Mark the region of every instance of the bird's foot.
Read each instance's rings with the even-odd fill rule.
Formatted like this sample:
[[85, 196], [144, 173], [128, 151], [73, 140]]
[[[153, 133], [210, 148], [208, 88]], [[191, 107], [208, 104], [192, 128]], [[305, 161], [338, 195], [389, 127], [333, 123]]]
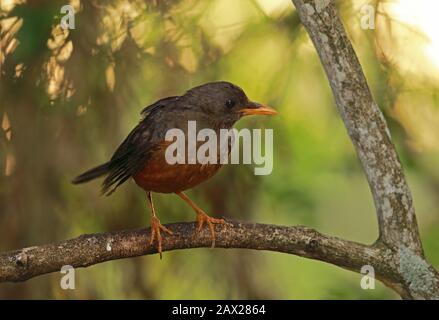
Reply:
[[215, 235], [214, 224], [225, 224], [225, 220], [223, 219], [219, 219], [208, 216], [206, 213], [201, 211], [202, 212], [197, 212], [197, 226], [198, 224], [197, 231], [198, 234], [201, 231], [204, 224], [206, 222], [210, 230], [212, 238], [212, 243], [211, 247], [214, 248], [215, 244]]
[[157, 249], [160, 256], [160, 259], [162, 259], [162, 240], [161, 231], [163, 231], [172, 236], [173, 232], [161, 224], [159, 219], [155, 216], [151, 218], [151, 232], [150, 245], [152, 245], [156, 237], [157, 239]]

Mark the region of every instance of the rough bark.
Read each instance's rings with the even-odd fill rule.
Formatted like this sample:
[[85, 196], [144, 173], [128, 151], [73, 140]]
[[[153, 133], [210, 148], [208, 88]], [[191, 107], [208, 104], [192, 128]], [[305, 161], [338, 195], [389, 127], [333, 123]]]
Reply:
[[360, 64], [338, 16], [334, 4], [329, 1], [310, 1], [292, 0], [295, 4], [302, 22], [307, 30], [316, 48], [330, 83], [336, 102], [339, 111], [365, 171], [373, 196], [379, 221], [380, 235], [380, 240], [391, 246], [404, 245], [415, 253], [422, 255], [422, 247], [419, 236], [411, 194], [405, 179], [401, 164], [391, 138], [389, 130], [383, 115], [372, 96]]
[[[63, 265], [70, 265], [74, 267], [85, 267], [106, 261], [124, 258], [157, 253], [156, 245], [149, 246], [150, 228], [127, 231], [85, 235], [58, 243], [31, 247], [0, 254], [0, 282], [13, 281], [23, 281], [42, 274], [59, 271]], [[380, 262], [388, 257], [379, 256], [379, 249], [329, 236], [323, 235], [312, 229], [301, 226], [288, 227], [263, 224], [256, 224], [227, 221], [226, 225], [216, 227], [216, 248], [236, 248], [274, 251], [294, 254], [331, 263], [353, 271], [359, 271], [366, 261], [380, 265], [387, 265]], [[178, 223], [166, 225], [175, 235], [164, 235], [163, 244], [163, 252], [178, 249], [211, 247], [211, 235], [207, 228], [198, 234], [195, 233], [195, 223]], [[381, 272], [390, 275], [390, 271], [381, 270]]]
[[[385, 120], [371, 93], [359, 62], [337, 13], [334, 3], [330, 0], [293, 0], [300, 18], [315, 46], [327, 75], [334, 95], [336, 104], [364, 169], [375, 203], [380, 232], [379, 239], [371, 246], [323, 235], [312, 229], [300, 226], [292, 227], [243, 223], [228, 221], [227, 225], [217, 227], [216, 246], [222, 248], [238, 248], [274, 251], [293, 254], [330, 263], [359, 273], [363, 265], [370, 265], [374, 267], [377, 278], [396, 291], [404, 298], [425, 299], [439, 299], [439, 274], [424, 258], [411, 195]], [[156, 253], [155, 246], [149, 246], [147, 240], [151, 234], [149, 229], [86, 235], [59, 243], [27, 248], [0, 254], [0, 282], [13, 281], [23, 281], [39, 275], [60, 270], [62, 266], [84, 267], [106, 261]], [[167, 225], [174, 232], [174, 236], [165, 236], [163, 244], [163, 251], [190, 248], [209, 247], [211, 243], [210, 234], [205, 230], [194, 238], [195, 225], [191, 222]]]
[[393, 286], [402, 288], [404, 295], [414, 298], [439, 298], [439, 278], [436, 271], [424, 258], [411, 194], [386, 122], [382, 113], [372, 96], [360, 64], [350, 41], [339, 18], [334, 0], [292, 0], [297, 10], [302, 23], [307, 31], [317, 51], [329, 81], [337, 107], [363, 167], [372, 193], [377, 214], [380, 234], [377, 244], [396, 252], [395, 263], [402, 281]]

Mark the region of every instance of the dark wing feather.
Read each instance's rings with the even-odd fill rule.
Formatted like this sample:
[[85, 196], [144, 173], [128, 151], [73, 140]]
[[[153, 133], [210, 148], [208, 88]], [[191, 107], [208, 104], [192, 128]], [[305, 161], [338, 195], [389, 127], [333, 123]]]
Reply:
[[176, 101], [181, 97], [177, 96], [173, 96], [165, 98], [164, 98], [157, 101], [153, 104], [146, 107], [141, 111], [141, 115], [145, 118], [146, 117], [150, 114], [154, 112], [156, 110], [172, 102]]
[[102, 192], [109, 196], [116, 188], [138, 172], [143, 168], [153, 152], [159, 147], [158, 142], [153, 138], [157, 136], [153, 131], [155, 130], [154, 115], [172, 102], [177, 100], [180, 97], [170, 97], [162, 99], [143, 109], [141, 113], [144, 117], [140, 123], [136, 126], [122, 143], [115, 152], [108, 164], [108, 174], [103, 183]]

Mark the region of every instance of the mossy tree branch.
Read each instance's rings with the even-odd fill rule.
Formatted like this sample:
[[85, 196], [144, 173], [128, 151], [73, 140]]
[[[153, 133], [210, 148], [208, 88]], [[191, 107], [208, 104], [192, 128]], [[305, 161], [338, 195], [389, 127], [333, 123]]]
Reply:
[[360, 64], [342, 23], [333, 0], [291, 0], [295, 5], [301, 21], [309, 35], [316, 49], [329, 81], [337, 107], [365, 172], [374, 199], [379, 227], [379, 238], [376, 245], [396, 253], [392, 264], [400, 277], [400, 281], [388, 283], [404, 297], [419, 298], [439, 298], [439, 279], [437, 271], [425, 260], [419, 233], [411, 194], [384, 116], [373, 98]]

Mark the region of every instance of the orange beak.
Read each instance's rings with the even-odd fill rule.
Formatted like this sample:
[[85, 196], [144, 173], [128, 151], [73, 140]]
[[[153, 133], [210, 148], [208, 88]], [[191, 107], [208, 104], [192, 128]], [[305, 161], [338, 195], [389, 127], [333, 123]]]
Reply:
[[238, 112], [245, 116], [246, 115], [276, 115], [278, 112], [272, 108], [255, 102], [251, 102], [246, 106], [247, 107], [238, 111]]

